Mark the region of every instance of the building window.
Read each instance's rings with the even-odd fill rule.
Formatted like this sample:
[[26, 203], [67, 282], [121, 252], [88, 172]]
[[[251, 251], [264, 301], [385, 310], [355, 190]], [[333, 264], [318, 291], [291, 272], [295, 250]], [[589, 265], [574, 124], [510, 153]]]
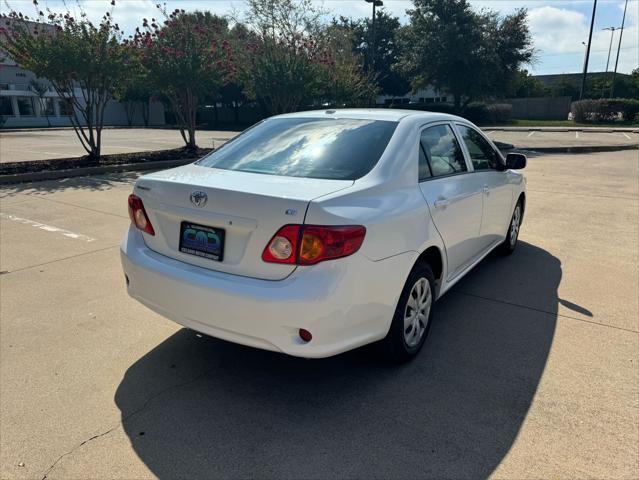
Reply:
[[2, 96], [0, 96], [0, 115], [5, 116], [14, 116], [10, 97]]
[[7, 83], [0, 83], [0, 90], [9, 90], [9, 84]]
[[70, 100], [60, 99], [59, 102], [60, 116], [71, 116], [72, 112], [72, 108], [71, 102]]
[[32, 97], [17, 97], [18, 108], [21, 116], [33, 116], [35, 113], [35, 111]]
[[53, 99], [51, 98], [43, 98], [42, 100], [41, 98], [42, 106], [42, 114], [46, 116], [53, 116], [54, 114], [54, 110]]

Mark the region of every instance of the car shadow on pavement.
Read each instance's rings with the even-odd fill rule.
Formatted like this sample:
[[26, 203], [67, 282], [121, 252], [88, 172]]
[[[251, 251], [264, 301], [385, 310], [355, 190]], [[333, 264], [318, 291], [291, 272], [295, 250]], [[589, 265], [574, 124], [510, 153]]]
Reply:
[[512, 257], [490, 256], [438, 303], [435, 321], [422, 353], [410, 364], [389, 367], [371, 346], [325, 360], [305, 360], [247, 348], [180, 330], [129, 367], [114, 398], [122, 413], [123, 428], [138, 456], [158, 478], [332, 478], [484, 478], [491, 474], [510, 449], [525, 418], [543, 372], [555, 330], [561, 262], [543, 249], [522, 242]]

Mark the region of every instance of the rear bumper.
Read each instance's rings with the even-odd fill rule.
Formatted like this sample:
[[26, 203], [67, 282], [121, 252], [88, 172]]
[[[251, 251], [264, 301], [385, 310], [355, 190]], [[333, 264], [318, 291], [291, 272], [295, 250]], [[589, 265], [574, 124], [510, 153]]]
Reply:
[[[287, 278], [277, 281], [255, 279], [213, 271], [181, 262], [156, 253], [145, 246], [141, 233], [130, 227], [121, 245], [121, 258], [124, 271], [129, 280], [128, 294], [156, 312], [182, 325], [208, 335], [241, 344], [302, 357], [315, 358], [331, 356], [383, 338], [387, 333], [399, 295], [416, 256], [411, 252], [374, 262], [359, 254], [336, 261], [327, 261], [311, 267], [299, 267]], [[298, 337], [300, 327], [312, 332], [313, 339], [306, 344]]]

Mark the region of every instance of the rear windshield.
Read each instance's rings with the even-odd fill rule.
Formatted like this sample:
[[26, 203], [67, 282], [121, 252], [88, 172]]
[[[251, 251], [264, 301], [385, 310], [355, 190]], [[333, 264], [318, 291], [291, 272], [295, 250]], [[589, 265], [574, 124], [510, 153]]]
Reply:
[[312, 118], [274, 118], [265, 121], [249, 129], [219, 149], [197, 162], [199, 165], [221, 169], [296, 177], [354, 180], [366, 174], [375, 166], [385, 149], [397, 126], [397, 122], [356, 119]]

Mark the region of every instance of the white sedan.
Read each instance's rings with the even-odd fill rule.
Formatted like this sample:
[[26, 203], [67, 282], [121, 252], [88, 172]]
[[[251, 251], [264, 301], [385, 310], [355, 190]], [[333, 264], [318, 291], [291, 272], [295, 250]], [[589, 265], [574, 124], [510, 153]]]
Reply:
[[509, 254], [515, 249], [526, 203], [524, 177], [516, 171], [526, 166], [526, 156], [510, 153], [506, 158], [478, 128], [463, 118], [437, 113], [382, 109], [366, 110], [355, 109], [302, 112], [269, 118], [250, 128], [219, 149], [190, 165], [141, 176], [128, 200], [132, 223], [121, 244], [121, 257], [129, 294], [152, 310], [190, 329], [233, 342], [302, 357], [325, 358], [378, 340], [393, 360], [404, 361], [414, 357], [423, 345], [433, 319], [433, 303], [494, 249]]

